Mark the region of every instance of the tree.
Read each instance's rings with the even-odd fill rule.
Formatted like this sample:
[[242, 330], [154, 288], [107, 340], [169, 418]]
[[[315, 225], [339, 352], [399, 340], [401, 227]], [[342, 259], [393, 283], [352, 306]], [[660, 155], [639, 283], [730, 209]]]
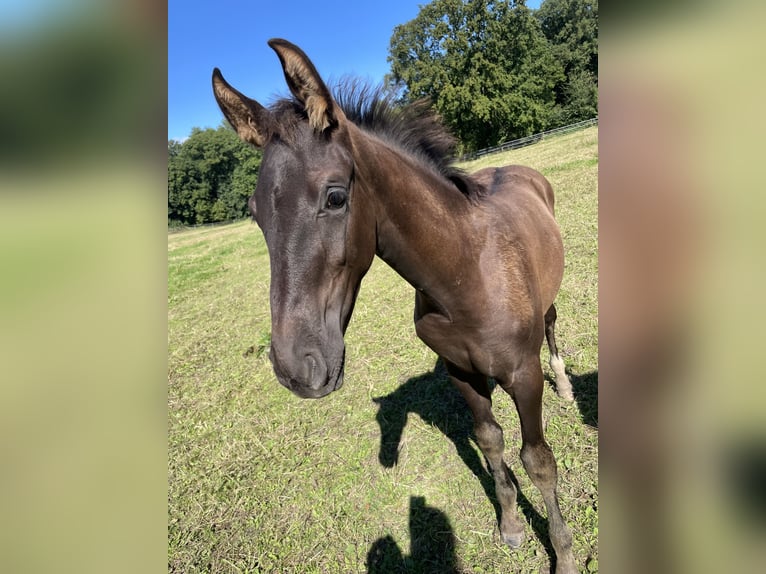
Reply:
[[260, 152], [244, 144], [227, 124], [215, 130], [194, 128], [189, 138], [181, 143], [172, 140], [168, 142], [168, 219], [170, 223], [197, 224], [230, 220], [243, 217], [247, 214], [247, 200], [255, 188], [261, 157]]
[[390, 81], [401, 87], [404, 100], [410, 101], [423, 97], [428, 97], [466, 149], [478, 149], [543, 130], [549, 126], [555, 110], [555, 87], [564, 80], [562, 65], [554, 58], [538, 21], [522, 0], [435, 0], [422, 7], [415, 19], [394, 29], [390, 44], [388, 60], [391, 64]]
[[564, 67], [565, 79], [556, 86], [557, 122], [563, 124], [596, 116], [598, 104], [597, 92], [598, 56], [598, 0], [545, 0], [535, 14], [547, 39], [551, 43], [554, 54]]

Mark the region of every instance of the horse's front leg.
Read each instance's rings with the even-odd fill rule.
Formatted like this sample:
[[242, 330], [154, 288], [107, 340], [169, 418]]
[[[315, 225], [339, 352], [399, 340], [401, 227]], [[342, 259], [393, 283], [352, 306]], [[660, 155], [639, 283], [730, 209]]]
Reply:
[[556, 574], [577, 574], [578, 570], [574, 560], [572, 549], [572, 534], [561, 513], [557, 492], [557, 468], [554, 456], [543, 435], [542, 411], [543, 377], [539, 354], [530, 352], [517, 368], [498, 380], [501, 387], [511, 395], [516, 405], [520, 420], [522, 439], [521, 460], [531, 480], [540, 491], [547, 509], [550, 539], [556, 554]]
[[477, 442], [488, 463], [494, 479], [497, 500], [501, 508], [500, 529], [502, 540], [511, 548], [518, 548], [523, 540], [525, 527], [516, 511], [516, 489], [511, 479], [510, 472], [503, 459], [504, 445], [503, 431], [491, 412], [491, 393], [486, 376], [463, 371], [453, 364], [445, 362], [451, 381], [463, 396], [472, 412], [474, 420], [474, 430]]

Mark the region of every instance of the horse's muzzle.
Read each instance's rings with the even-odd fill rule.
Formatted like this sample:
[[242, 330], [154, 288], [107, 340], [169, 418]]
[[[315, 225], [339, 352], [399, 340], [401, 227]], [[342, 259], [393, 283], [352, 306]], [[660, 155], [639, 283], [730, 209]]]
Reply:
[[340, 388], [343, 383], [343, 376], [345, 352], [341, 355], [341, 359], [335, 368], [329, 367], [326, 360], [318, 352], [310, 352], [304, 355], [301, 360], [283, 361], [271, 346], [270, 358], [277, 378], [280, 383], [301, 398], [321, 398]]

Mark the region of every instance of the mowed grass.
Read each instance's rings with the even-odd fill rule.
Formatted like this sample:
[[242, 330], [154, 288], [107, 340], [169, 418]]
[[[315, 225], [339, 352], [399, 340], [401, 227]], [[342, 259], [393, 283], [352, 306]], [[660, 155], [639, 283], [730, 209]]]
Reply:
[[[318, 401], [300, 400], [276, 382], [266, 352], [270, 332], [268, 255], [260, 230], [249, 221], [168, 234], [169, 563], [169, 572], [351, 573], [550, 572], [551, 556], [543, 501], [519, 462], [520, 435], [517, 415], [509, 397], [498, 388], [494, 395], [494, 413], [506, 432], [506, 459], [520, 486], [519, 507], [528, 525], [525, 544], [513, 552], [499, 542], [493, 484], [472, 434], [470, 412], [450, 385], [434, 354], [417, 339], [412, 322], [413, 288], [377, 259], [364, 281], [348, 332], [345, 385], [338, 391]], [[574, 554], [582, 571], [598, 571], [597, 420], [597, 131], [594, 127], [464, 165], [470, 171], [489, 165], [527, 164], [545, 173], [557, 191], [557, 216], [563, 233], [567, 258], [565, 277], [558, 301], [558, 344], [572, 376], [577, 399], [573, 405], [559, 399], [548, 382], [543, 404], [547, 438], [558, 460], [561, 509], [574, 533]]]

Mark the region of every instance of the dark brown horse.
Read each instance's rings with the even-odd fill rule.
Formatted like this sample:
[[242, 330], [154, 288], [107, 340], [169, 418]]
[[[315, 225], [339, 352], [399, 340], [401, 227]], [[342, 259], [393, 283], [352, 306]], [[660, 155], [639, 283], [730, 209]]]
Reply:
[[345, 357], [344, 336], [362, 279], [376, 253], [416, 289], [414, 318], [417, 335], [444, 360], [451, 378], [473, 412], [476, 439], [493, 473], [501, 514], [500, 529], [503, 540], [513, 548], [523, 540], [524, 524], [516, 514], [516, 490], [503, 459], [503, 431], [491, 413], [490, 376], [513, 398], [519, 414], [522, 436], [521, 458], [527, 472], [544, 497], [558, 574], [576, 573], [571, 534], [561, 514], [556, 493], [557, 471], [554, 456], [543, 436], [541, 406], [544, 383], [540, 360], [541, 343], [546, 336], [559, 395], [571, 400], [572, 390], [554, 341], [555, 308], [553, 304], [563, 275], [563, 247], [553, 212], [554, 197], [550, 184], [537, 171], [519, 166], [486, 169], [469, 176], [450, 166], [454, 142], [425, 104], [397, 106], [380, 91], [349, 85], [333, 97], [304, 51], [279, 38], [268, 42], [278, 55], [293, 99], [280, 100], [268, 109], [228, 85], [217, 68], [213, 73], [213, 90], [221, 110], [242, 139], [264, 150], [257, 187], [248, 205], [264, 234], [270, 256], [272, 335], [270, 358], [279, 382], [301, 397], [319, 398], [341, 387]]

